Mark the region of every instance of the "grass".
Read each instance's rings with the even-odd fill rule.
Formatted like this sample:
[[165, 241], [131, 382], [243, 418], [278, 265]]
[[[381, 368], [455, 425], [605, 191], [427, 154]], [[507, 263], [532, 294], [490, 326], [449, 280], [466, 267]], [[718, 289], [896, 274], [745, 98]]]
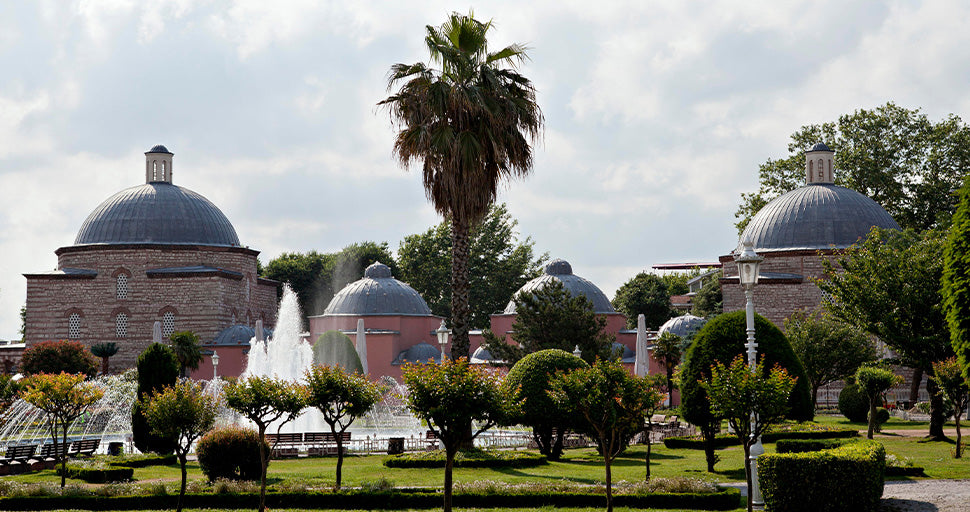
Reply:
[[[849, 428], [855, 428], [862, 431], [866, 430], [869, 425], [865, 422], [852, 422], [841, 415], [817, 415], [814, 420], [819, 424]], [[895, 417], [891, 417], [889, 421], [882, 426], [882, 430], [925, 430], [928, 434], [929, 428], [929, 421], [910, 421]], [[945, 423], [944, 428], [955, 428], [955, 424], [951, 419]], [[961, 421], [961, 427], [964, 427], [965, 421]]]
[[[589, 507], [567, 508], [544, 507], [536, 509], [530, 509], [545, 512], [599, 512], [603, 510], [602, 507]], [[623, 507], [614, 507], [614, 511], [619, 512], [695, 512], [694, 510], [688, 509], [646, 509]], [[523, 508], [487, 508], [483, 509], [475, 508], [461, 508], [461, 512], [523, 512]], [[184, 509], [185, 512], [239, 512], [235, 509]], [[301, 512], [305, 509], [274, 509], [274, 512]], [[408, 511], [421, 512], [429, 512], [441, 509], [439, 507], [435, 509], [407, 509]], [[367, 512], [362, 510], [352, 511], [342, 510], [332, 512]], [[49, 512], [70, 512], [65, 510], [55, 510]], [[743, 511], [745, 508], [739, 508], [732, 512]], [[157, 512], [155, 511], [132, 511], [135, 512]], [[325, 509], [318, 512], [330, 512]]]

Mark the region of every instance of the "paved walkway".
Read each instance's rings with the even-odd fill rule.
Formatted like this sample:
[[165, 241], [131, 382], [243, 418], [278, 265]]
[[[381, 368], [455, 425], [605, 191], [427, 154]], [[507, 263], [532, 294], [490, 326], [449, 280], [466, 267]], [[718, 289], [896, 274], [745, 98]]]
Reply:
[[[970, 480], [914, 480], [912, 481], [886, 481], [881, 502], [882, 507], [881, 512], [970, 512]], [[739, 488], [743, 497], [747, 495], [746, 483], [723, 483], [719, 485]]]

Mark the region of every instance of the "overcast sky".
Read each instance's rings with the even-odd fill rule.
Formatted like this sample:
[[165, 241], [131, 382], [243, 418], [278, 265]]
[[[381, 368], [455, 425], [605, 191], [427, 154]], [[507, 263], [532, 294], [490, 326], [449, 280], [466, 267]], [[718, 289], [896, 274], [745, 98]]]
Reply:
[[[424, 198], [419, 173], [403, 171], [391, 156], [392, 126], [375, 104], [387, 95], [385, 77], [392, 63], [426, 61], [425, 24], [439, 25], [450, 11], [468, 12], [469, 4], [449, 2], [108, 0], [71, 2], [0, 2], [0, 339], [17, 339], [26, 286], [22, 274], [54, 269], [56, 248], [71, 244], [86, 215], [111, 194], [144, 181], [143, 151], [162, 143], [174, 152], [174, 182], [208, 197], [230, 218], [243, 244], [259, 250], [264, 263], [286, 251], [333, 251], [359, 240], [388, 241], [393, 249], [405, 235], [421, 232], [440, 220]], [[476, 2], [476, 17], [495, 20], [490, 39], [493, 50], [515, 41], [529, 45], [531, 59], [520, 71], [535, 82], [547, 123], [531, 177], [504, 186], [500, 197], [539, 251], [569, 260], [575, 272], [599, 285], [610, 298], [625, 280], [659, 262], [714, 261], [736, 245], [733, 214], [741, 193], [757, 189], [757, 165], [770, 157], [786, 157], [788, 136], [802, 125], [833, 120], [840, 114], [893, 101], [907, 108], [921, 108], [934, 120], [951, 113], [970, 118], [970, 4], [964, 1], [674, 2], [550, 1]]]

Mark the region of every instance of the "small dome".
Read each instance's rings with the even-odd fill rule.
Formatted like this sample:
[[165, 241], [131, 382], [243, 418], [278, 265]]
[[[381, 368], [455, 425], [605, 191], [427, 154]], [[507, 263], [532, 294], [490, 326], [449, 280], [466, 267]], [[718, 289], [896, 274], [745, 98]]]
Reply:
[[154, 145], [148, 152], [145, 153], [164, 153], [173, 154], [163, 145]]
[[430, 361], [440, 361], [441, 357], [441, 352], [435, 347], [427, 343], [422, 342], [415, 345], [400, 353], [394, 364], [415, 363], [424, 363]]
[[704, 318], [688, 314], [671, 318], [662, 325], [658, 331], [658, 335], [668, 332], [684, 338], [688, 337], [697, 331], [708, 321]]
[[[556, 259], [546, 265], [544, 274], [528, 282], [517, 291], [515, 297], [522, 293], [530, 293], [545, 286], [553, 281], [560, 281], [566, 290], [570, 292], [572, 296], [583, 295], [592, 302], [594, 311], [601, 314], [615, 313], [615, 310], [606, 296], [596, 285], [589, 281], [572, 273], [572, 267], [566, 260]], [[504, 311], [505, 314], [515, 314], [515, 303], [513, 298], [507, 305]]]
[[820, 151], [835, 152], [829, 148], [826, 144], [819, 142], [814, 145], [809, 151], [812, 152], [816, 151]]
[[899, 225], [880, 205], [868, 197], [855, 191], [836, 185], [819, 183], [802, 186], [775, 199], [761, 209], [751, 220], [740, 238], [744, 240], [750, 237], [757, 252], [796, 250], [844, 249], [865, 238], [873, 226], [899, 230]]
[[[226, 328], [217, 335], [210, 343], [210, 345], [249, 345], [251, 340], [255, 337], [255, 328], [244, 325], [238, 324]], [[264, 335], [268, 338], [272, 336], [272, 330], [264, 327]]]
[[497, 358], [493, 357], [489, 351], [483, 346], [479, 346], [474, 352], [471, 357], [470, 362], [475, 363], [480, 363], [497, 361]]
[[431, 316], [431, 310], [419, 293], [405, 283], [393, 278], [390, 267], [378, 262], [371, 265], [366, 269], [364, 278], [347, 285], [332, 298], [322, 315], [391, 315], [414, 316]]
[[196, 192], [165, 182], [152, 182], [127, 189], [117, 193], [100, 204], [87, 218], [82, 225], [75, 240], [75, 245], [100, 244], [179, 244], [229, 246], [239, 246], [240, 242], [234, 228], [224, 214], [210, 201]]
[[614, 357], [618, 357], [621, 362], [626, 363], [631, 363], [635, 362], [635, 353], [633, 350], [619, 342], [613, 342], [611, 349], [611, 355]]

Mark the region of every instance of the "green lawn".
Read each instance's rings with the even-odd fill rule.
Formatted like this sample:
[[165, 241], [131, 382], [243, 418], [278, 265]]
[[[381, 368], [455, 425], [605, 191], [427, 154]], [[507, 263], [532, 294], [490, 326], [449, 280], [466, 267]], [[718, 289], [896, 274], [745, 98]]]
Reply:
[[[852, 422], [841, 415], [816, 415], [814, 421], [821, 424], [849, 428], [855, 428], [861, 431], [865, 431], [868, 426], [866, 422]], [[929, 428], [929, 421], [908, 421], [893, 417], [881, 427], [886, 430], [923, 430], [928, 432]], [[945, 428], [954, 428], [955, 424], [951, 419], [945, 423]], [[961, 428], [966, 427], [965, 421], [961, 421]]]
[[[536, 509], [530, 509], [546, 512], [598, 512], [603, 510], [603, 507], [569, 508], [543, 507]], [[614, 512], [697, 512], [690, 509], [646, 509], [623, 507], [614, 507]], [[455, 508], [464, 512], [523, 512], [523, 508], [489, 508], [485, 509], [467, 508]], [[186, 512], [238, 512], [237, 509], [188, 509], [182, 509]], [[411, 509], [403, 510], [400, 512], [429, 512], [440, 510], [440, 507], [435, 509]], [[276, 512], [302, 512], [304, 509], [272, 509]], [[335, 512], [368, 512], [361, 510], [340, 510]], [[732, 512], [743, 511], [745, 508], [739, 508]], [[63, 510], [49, 511], [52, 512], [70, 512]], [[332, 512], [327, 510], [320, 510], [316, 512]], [[155, 511], [132, 511], [135, 512], [157, 512]]]

